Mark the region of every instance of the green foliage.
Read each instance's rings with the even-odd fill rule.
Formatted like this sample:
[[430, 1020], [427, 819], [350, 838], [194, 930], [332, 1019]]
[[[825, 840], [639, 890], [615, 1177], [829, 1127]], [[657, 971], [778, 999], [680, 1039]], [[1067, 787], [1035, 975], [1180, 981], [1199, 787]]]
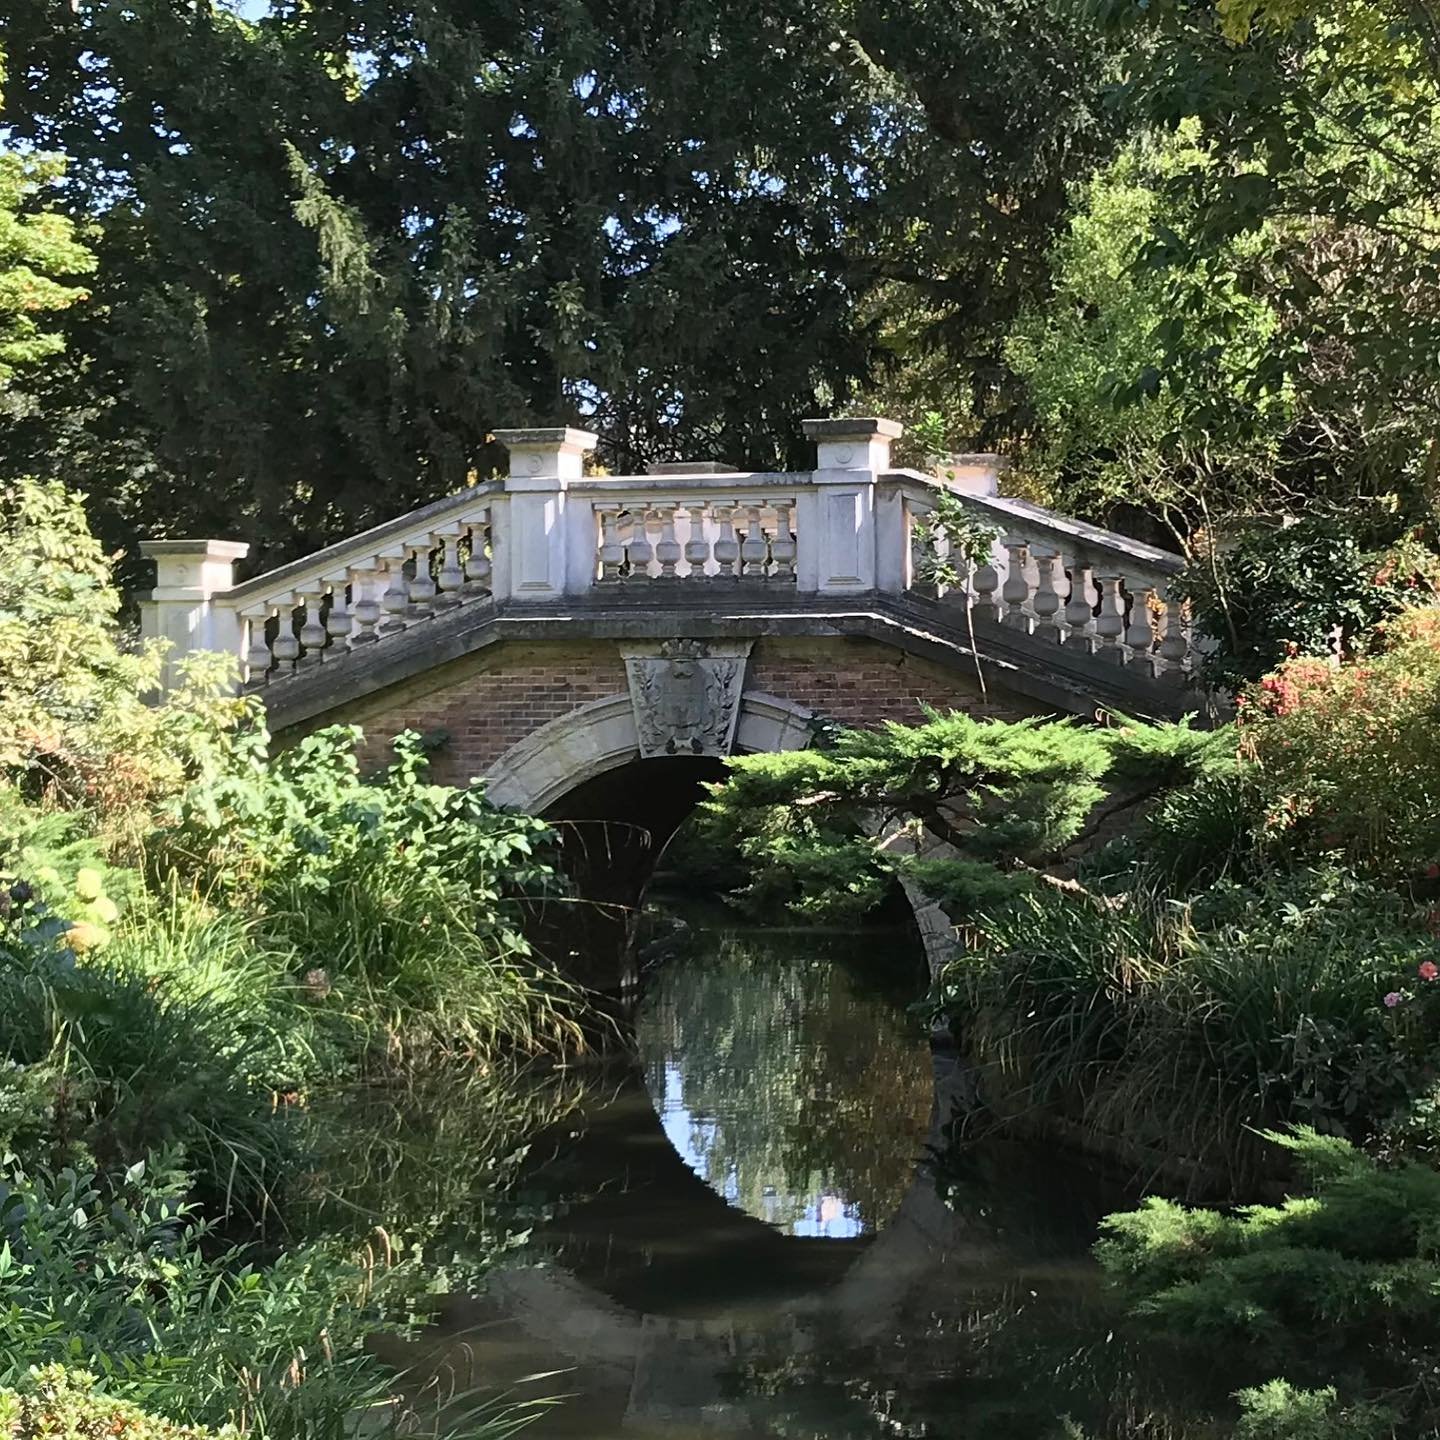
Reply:
[[1267, 1136], [1292, 1154], [1308, 1183], [1309, 1194], [1277, 1205], [1251, 1205], [1231, 1213], [1193, 1210], [1153, 1197], [1139, 1210], [1108, 1217], [1096, 1253], [1149, 1323], [1198, 1341], [1208, 1351], [1207, 1362], [1244, 1381], [1257, 1372], [1281, 1377], [1241, 1392], [1245, 1412], [1239, 1435], [1276, 1437], [1417, 1436], [1430, 1433], [1437, 1414], [1428, 1339], [1440, 1305], [1434, 1218], [1440, 1202], [1440, 1173], [1406, 1161], [1386, 1169], [1345, 1143], [1304, 1128]]
[[945, 971], [938, 996], [985, 1072], [991, 1101], [1002, 1115], [1034, 1107], [1144, 1152], [1184, 1158], [1201, 1175], [1228, 1176], [1237, 1187], [1253, 1181], [1270, 1159], [1251, 1139], [1254, 1128], [1301, 1120], [1332, 1133], [1370, 1136], [1421, 1087], [1440, 1025], [1440, 995], [1427, 978], [1440, 950], [1422, 915], [1397, 898], [1333, 872], [1305, 872], [1256, 885], [1216, 884], [1189, 903], [1141, 888], [1114, 899], [1043, 891], [988, 915], [966, 952]]
[[178, 903], [162, 917], [121, 927], [109, 946], [78, 963], [65, 949], [51, 956], [0, 951], [0, 1052], [15, 1069], [8, 1073], [27, 1101], [4, 1138], [5, 1148], [59, 1166], [97, 1160], [103, 1165], [130, 1164], [162, 1146], [183, 1146], [205, 1194], [257, 1215], [275, 1201], [298, 1157], [296, 1137], [272, 1095], [298, 1086], [316, 1065], [302, 1027], [307, 1022], [289, 977], [289, 955], [265, 950], [242, 922]]
[[[383, 1236], [359, 1259], [326, 1243], [295, 1246], [270, 1264], [221, 1243], [187, 1200], [188, 1179], [168, 1155], [118, 1173], [9, 1171], [0, 1190], [0, 1296], [7, 1324], [0, 1336], [0, 1384], [22, 1383], [31, 1365], [72, 1364], [102, 1376], [106, 1394], [197, 1426], [234, 1426], [270, 1440], [335, 1440], [352, 1435], [360, 1413], [395, 1399], [397, 1383], [366, 1350], [369, 1336], [408, 1329], [428, 1304], [423, 1274]], [[491, 1405], [470, 1433], [480, 1440], [497, 1440], [519, 1428], [517, 1410]], [[396, 1402], [396, 1426], [403, 1429], [406, 1407]]]
[[[1205, 173], [1218, 161], [1194, 119], [1167, 129], [1139, 134], [1100, 172], [1073, 182], [1070, 216], [1049, 257], [1053, 288], [1027, 305], [1007, 338], [1006, 358], [1026, 383], [1037, 426], [1036, 442], [1023, 457], [1023, 473], [1053, 504], [1078, 513], [1104, 515], [1118, 505], [1137, 507], [1182, 539], [1213, 504], [1236, 504], [1268, 490], [1289, 408], [1283, 396], [1252, 406], [1242, 396], [1245, 382], [1265, 352], [1279, 320], [1269, 302], [1246, 294], [1239, 276], [1264, 261], [1274, 239], [1266, 232], [1229, 243], [1225, 254], [1233, 271], [1198, 298], [1182, 320], [1174, 317], [1161, 276], [1136, 269], [1137, 253], [1147, 234], [1183, 223], [1166, 183], [1192, 167]], [[1224, 438], [1185, 424], [1188, 399], [1162, 378], [1167, 337], [1182, 328], [1214, 348], [1201, 383], [1240, 433]]]
[[122, 1434], [137, 1440], [210, 1440], [221, 1432], [189, 1426], [177, 1426], [124, 1401], [95, 1392], [95, 1377], [85, 1370], [68, 1370], [58, 1364], [36, 1368], [19, 1383], [19, 1389], [0, 1389], [0, 1432], [10, 1440], [47, 1440], [58, 1435], [80, 1440], [103, 1440]]
[[1243, 1411], [1236, 1432], [1236, 1440], [1386, 1440], [1394, 1435], [1395, 1413], [1386, 1407], [1363, 1402], [1352, 1406], [1340, 1404], [1334, 1386], [1305, 1391], [1277, 1378], [1259, 1386], [1242, 1389], [1236, 1394]]
[[481, 791], [430, 784], [423, 744], [414, 733], [399, 737], [394, 763], [372, 779], [360, 778], [357, 729], [338, 727], [316, 733], [270, 759], [263, 731], [252, 735], [237, 767], [199, 780], [180, 797], [177, 825], [164, 834], [160, 854], [216, 881], [232, 902], [256, 913], [258, 936], [293, 955], [298, 985], [335, 1025], [384, 1036], [392, 1054], [446, 1048], [484, 1054], [505, 1043], [532, 1049], [576, 1039], [573, 997], [559, 981], [544, 975], [522, 933], [521, 899], [552, 887], [555, 877], [540, 854], [550, 835], [544, 823], [490, 806]]
[[1351, 504], [1342, 510], [1313, 513], [1283, 527], [1269, 523], [1246, 526], [1225, 546], [1203, 555], [1177, 580], [1176, 592], [1189, 600], [1198, 624], [1216, 643], [1205, 662], [1206, 674], [1228, 689], [1259, 678], [1292, 655], [1350, 654], [1376, 626], [1408, 605], [1423, 603], [1434, 593], [1440, 561], [1413, 537], [1398, 537], [1395, 512]]
[[1103, 731], [1103, 739], [1111, 761], [1107, 780], [1134, 785], [1173, 787], [1188, 784], [1208, 776], [1230, 773], [1234, 764], [1235, 736], [1233, 730], [1224, 726], [1204, 730], [1195, 728], [1190, 716], [1178, 722], [1138, 722], [1121, 717], [1118, 724]]
[[[224, 668], [202, 658], [188, 671], [188, 682], [162, 706], [145, 703], [158, 678], [162, 648], [152, 645], [136, 652], [125, 644], [117, 622], [121, 603], [107, 558], [89, 528], [81, 497], [56, 484], [22, 480], [0, 489], [0, 679], [6, 699], [0, 714], [0, 782], [17, 787], [27, 799], [86, 812], [101, 823], [104, 843], [132, 851], [161, 798], [224, 752], [228, 730], [253, 710], [253, 702], [232, 700], [226, 690]], [[13, 799], [4, 800], [6, 814], [13, 812]]]
[[[46, 192], [56, 189], [65, 176], [65, 164], [61, 157], [9, 148], [0, 143], [0, 388], [4, 387], [21, 367], [32, 366], [63, 349], [61, 333], [43, 328], [44, 321], [89, 296], [84, 287], [65, 283], [66, 278], [88, 274], [95, 269], [95, 255], [77, 239], [74, 223], [45, 203]], [[6, 79], [4, 51], [0, 49], [0, 90]]]
[[[1137, 285], [1157, 286], [1170, 321], [1159, 370], [1181, 403], [1180, 427], [1222, 445], [1235, 432], [1233, 399], [1205, 382], [1215, 365], [1215, 335], [1201, 322], [1216, 288], [1232, 287], [1279, 318], [1269, 343], [1245, 368], [1240, 398], [1249, 409], [1285, 400], [1295, 417], [1278, 457], [1275, 488], [1294, 512], [1316, 497], [1394, 496], [1405, 524], [1434, 522], [1435, 466], [1431, 420], [1440, 378], [1436, 232], [1440, 191], [1440, 132], [1435, 123], [1437, 76], [1432, 18], [1423, 4], [1383, 3], [1191, 5], [1107, 0], [1094, 11], [1132, 45], [1127, 82], [1115, 97], [1137, 124], [1170, 127], [1194, 116], [1217, 163], [1189, 162], [1165, 180], [1166, 215], [1150, 226], [1133, 268]], [[1260, 243], [1262, 263], [1236, 265], [1237, 250]]]
[[933, 509], [913, 523], [921, 549], [921, 564], [915, 579], [938, 588], [942, 593], [961, 584], [976, 567], [989, 561], [1001, 531], [985, 522], [956, 495], [946, 490], [935, 491]]
[[[1101, 792], [1098, 782], [1109, 761], [1100, 733], [1063, 722], [980, 722], [966, 715], [931, 713], [921, 726], [888, 725], [877, 731], [840, 730], [825, 749], [733, 758], [728, 781], [713, 790], [707, 808], [724, 835], [732, 838], [756, 877], [748, 894], [753, 901], [786, 898], [796, 914], [854, 919], [880, 900], [899, 863], [870, 836], [883, 837], [893, 824], [915, 824], [954, 845], [963, 859], [975, 862], [1035, 861], [1073, 840]], [[944, 884], [962, 884], [958, 873]]]

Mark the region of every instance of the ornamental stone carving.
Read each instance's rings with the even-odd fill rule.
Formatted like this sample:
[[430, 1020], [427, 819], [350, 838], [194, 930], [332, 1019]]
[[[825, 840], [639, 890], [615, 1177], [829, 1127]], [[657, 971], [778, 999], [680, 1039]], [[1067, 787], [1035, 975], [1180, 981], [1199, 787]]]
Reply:
[[743, 690], [745, 665], [753, 641], [704, 641], [677, 638], [650, 646], [622, 646], [641, 756], [692, 755], [724, 756], [731, 753]]

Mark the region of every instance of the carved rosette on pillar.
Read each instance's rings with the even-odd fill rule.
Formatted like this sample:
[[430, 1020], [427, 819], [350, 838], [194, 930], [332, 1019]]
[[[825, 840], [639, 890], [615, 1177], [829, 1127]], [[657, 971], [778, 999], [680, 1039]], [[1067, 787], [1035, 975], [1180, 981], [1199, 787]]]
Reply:
[[675, 639], [647, 645], [622, 646], [642, 759], [677, 755], [724, 756], [731, 754], [740, 710], [746, 663], [753, 641], [710, 641]]

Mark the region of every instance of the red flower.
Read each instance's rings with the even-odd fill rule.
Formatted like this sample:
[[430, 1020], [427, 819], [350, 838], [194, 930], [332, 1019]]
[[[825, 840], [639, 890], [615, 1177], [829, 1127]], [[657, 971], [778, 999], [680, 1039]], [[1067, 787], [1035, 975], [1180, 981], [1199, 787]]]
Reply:
[[1440, 879], [1440, 863], [1432, 862], [1426, 868], [1424, 872], [1425, 878], [1430, 879]]
[[1432, 961], [1427, 960], [1418, 965], [1418, 974], [1423, 980], [1431, 981], [1440, 976], [1440, 968]]

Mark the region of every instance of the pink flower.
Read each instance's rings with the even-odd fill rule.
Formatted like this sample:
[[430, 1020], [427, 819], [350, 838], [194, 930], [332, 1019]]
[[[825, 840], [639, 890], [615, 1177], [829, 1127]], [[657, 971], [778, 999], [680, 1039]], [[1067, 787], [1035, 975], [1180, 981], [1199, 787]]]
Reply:
[[1383, 998], [1383, 1002], [1386, 1007], [1392, 1009], [1401, 1004], [1404, 998], [1400, 992], [1389, 992]]
[[1440, 974], [1440, 969], [1434, 961], [1425, 960], [1418, 967], [1418, 973], [1421, 978], [1427, 981], [1435, 980]]
[[1430, 879], [1440, 879], [1440, 863], [1432, 862], [1426, 868], [1424, 872], [1425, 878]]

